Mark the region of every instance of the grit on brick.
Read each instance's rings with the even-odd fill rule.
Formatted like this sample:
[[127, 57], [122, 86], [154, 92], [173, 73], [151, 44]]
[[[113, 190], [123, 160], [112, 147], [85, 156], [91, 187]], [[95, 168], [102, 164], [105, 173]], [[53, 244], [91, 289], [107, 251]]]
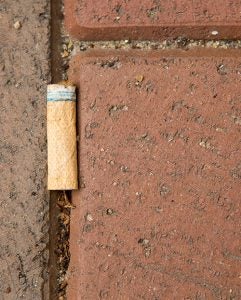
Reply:
[[46, 105], [45, 98], [46, 84], [50, 80], [49, 65], [49, 6], [48, 1], [32, 0], [18, 1], [7, 0], [0, 2], [0, 99], [1, 103], [0, 112], [0, 171], [1, 175], [0, 184], [0, 299], [8, 300], [25, 299], [47, 299], [48, 287], [48, 276], [47, 272], [48, 254], [46, 247], [48, 240], [48, 195], [46, 191], [46, 116], [45, 109]]
[[241, 299], [240, 286], [241, 277], [240, 264], [241, 257], [240, 244], [240, 219], [241, 215], [240, 196], [241, 163], [240, 159], [241, 101], [241, 58], [238, 51], [200, 50], [141, 52], [136, 51], [92, 52], [75, 57], [72, 61], [68, 77], [79, 87], [78, 121], [79, 137], [79, 172], [81, 189], [73, 193], [73, 202], [76, 207], [71, 213], [70, 240], [71, 263], [68, 274], [69, 282], [68, 299]]
[[176, 38], [180, 36], [188, 38], [201, 39], [233, 39], [241, 37], [240, 31], [241, 27], [241, 0], [176, 0], [172, 1], [162, 0], [147, 0], [143, 1], [137, 0], [104, 0], [100, 1], [90, 0], [65, 0], [65, 23], [69, 33], [78, 38], [84, 40], [107, 40], [130, 39], [137, 39], [158, 40], [168, 38]]

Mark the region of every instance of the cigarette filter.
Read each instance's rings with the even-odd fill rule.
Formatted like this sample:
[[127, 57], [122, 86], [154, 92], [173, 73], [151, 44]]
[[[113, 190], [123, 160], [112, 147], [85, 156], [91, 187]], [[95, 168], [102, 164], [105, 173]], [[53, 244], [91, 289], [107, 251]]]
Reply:
[[76, 96], [75, 87], [59, 84], [52, 84], [47, 86], [47, 128], [48, 150], [48, 190], [72, 190], [78, 188], [77, 169], [77, 152], [76, 129]]

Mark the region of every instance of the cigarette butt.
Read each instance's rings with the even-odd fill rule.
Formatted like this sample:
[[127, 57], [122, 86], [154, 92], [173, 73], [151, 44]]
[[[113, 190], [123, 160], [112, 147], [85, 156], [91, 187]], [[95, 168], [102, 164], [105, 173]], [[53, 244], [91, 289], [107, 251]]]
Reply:
[[76, 130], [76, 94], [74, 86], [67, 86], [63, 84], [52, 84], [47, 86], [47, 128], [48, 150], [48, 190], [71, 190], [78, 189], [77, 166], [77, 153]]

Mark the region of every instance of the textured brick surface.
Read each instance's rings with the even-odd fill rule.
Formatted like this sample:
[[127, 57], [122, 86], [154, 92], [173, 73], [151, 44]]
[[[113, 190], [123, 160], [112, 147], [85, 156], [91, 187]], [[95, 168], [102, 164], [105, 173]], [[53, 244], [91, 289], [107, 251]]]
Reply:
[[49, 1], [43, 0], [29, 0], [19, 1], [5, 0], [0, 2], [0, 35], [1, 39], [0, 48], [0, 270], [0, 300], [33, 300], [48, 299], [47, 293], [48, 289], [48, 252], [47, 248], [48, 240], [48, 195], [46, 188], [46, 85], [50, 78], [49, 57]]
[[201, 51], [174, 52], [96, 52], [75, 58], [70, 69], [70, 77], [79, 87], [79, 133], [80, 137], [79, 162], [81, 189], [73, 194], [73, 201], [76, 206], [71, 215], [71, 236], [70, 243], [71, 259], [68, 291], [69, 299], [241, 299], [240, 284], [241, 278], [240, 219], [241, 215], [240, 196], [241, 163], [240, 158], [241, 100], [241, 59], [238, 52]]
[[180, 36], [199, 39], [204, 38], [212, 39], [219, 38], [241, 38], [241, 0], [176, 0], [172, 1], [162, 0], [144, 0], [146, 1], [134, 0], [130, 1], [108, 0], [97, 1], [91, 0], [65, 0], [65, 20], [68, 31], [74, 36], [83, 40], [91, 40], [144, 39], [154, 39], [173, 38]]

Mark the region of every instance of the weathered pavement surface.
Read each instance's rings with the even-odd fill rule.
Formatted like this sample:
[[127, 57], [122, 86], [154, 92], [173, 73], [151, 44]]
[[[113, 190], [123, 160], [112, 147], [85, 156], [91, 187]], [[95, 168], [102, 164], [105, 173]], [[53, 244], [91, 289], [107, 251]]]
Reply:
[[[87, 130], [82, 135], [81, 151], [89, 151], [80, 176], [83, 189], [75, 194], [74, 201], [77, 207], [73, 211], [71, 223], [71, 267], [69, 271], [69, 300], [88, 295], [89, 299], [102, 298], [111, 298], [119, 289], [125, 299], [142, 296], [148, 299], [158, 298], [162, 293], [165, 299], [177, 297], [195, 297], [199, 299], [240, 299], [240, 274], [238, 264], [240, 260], [239, 234], [240, 230], [240, 206], [238, 197], [240, 177], [240, 166], [237, 159], [240, 141], [237, 137], [240, 132], [240, 94], [236, 88], [240, 73], [240, 61], [220, 58], [207, 66], [199, 60], [197, 68], [190, 62], [190, 69], [195, 69], [182, 80], [173, 75], [163, 88], [173, 96], [171, 83], [184, 88], [178, 91], [180, 96], [198, 95], [198, 102], [194, 108], [191, 98], [166, 98], [166, 105], [163, 109], [167, 116], [168, 126], [162, 129], [156, 116], [154, 120], [160, 131], [153, 126], [149, 132], [143, 125], [143, 116], [148, 126], [149, 119], [145, 113], [145, 103], [158, 101], [152, 95], [159, 84], [150, 85], [147, 78], [158, 81], [146, 66], [140, 69], [119, 61], [109, 61], [108, 54], [106, 61], [96, 64], [82, 65], [81, 69], [88, 69], [90, 77], [76, 79], [77, 84], [84, 84], [85, 104], [82, 121]], [[45, 97], [46, 83], [50, 81], [49, 52], [49, 0], [24, 1], [0, 0], [0, 173], [0, 299], [48, 299], [48, 226], [49, 196], [46, 190], [46, 148]], [[93, 32], [84, 32], [82, 23], [69, 23], [69, 33], [83, 39], [99, 39], [104, 26], [116, 27], [102, 34], [103, 39], [154, 38], [159, 37], [158, 24], [162, 10], [157, 0], [144, 2], [155, 5], [144, 11], [143, 25], [131, 37], [126, 10], [115, 1], [116, 5], [103, 14], [112, 18], [102, 18], [103, 12], [94, 15], [91, 7], [87, 7], [89, 13], [80, 9], [88, 19], [79, 18], [87, 24], [94, 17]], [[203, 25], [202, 35], [198, 36], [199, 30], [191, 31], [190, 38], [240, 38], [240, 0], [233, 1], [223, 0], [226, 8], [215, 1], [222, 13], [214, 14], [215, 27], [209, 23]], [[177, 54], [174, 64], [170, 59], [162, 60], [161, 73], [179, 71]], [[163, 155], [174, 161], [161, 160], [160, 166], [146, 156], [140, 149]], [[133, 148], [139, 154], [139, 158], [145, 158], [146, 163], [139, 166], [136, 156], [126, 162], [125, 149], [134, 156]], [[123, 86], [122, 91], [126, 97], [118, 98], [119, 92], [113, 84], [113, 73]], [[200, 13], [201, 18], [213, 19], [213, 6], [209, 6]], [[122, 132], [122, 154], [117, 148], [123, 119], [129, 130]], [[157, 182], [151, 180], [152, 171], [145, 175], [146, 165], [160, 175]], [[91, 79], [98, 85], [100, 78], [106, 85], [106, 90], [92, 88]], [[175, 3], [193, 2], [199, 8], [214, 1], [192, 1], [188, 0]], [[232, 99], [222, 97], [224, 85], [229, 85]], [[128, 126], [130, 114], [139, 125], [134, 131]], [[186, 30], [167, 31], [168, 35], [183, 33], [188, 34], [189, 26], [185, 26]], [[139, 107], [133, 107], [137, 94], [142, 114], [132, 114], [139, 111]], [[126, 86], [122, 70], [123, 65], [130, 79]], [[185, 123], [191, 124], [188, 132], [178, 130], [181, 123], [185, 129]], [[213, 109], [213, 116], [209, 116], [209, 110], [217, 100], [218, 110]], [[97, 73], [91, 73], [98, 68], [102, 71], [104, 78], [95, 77]], [[185, 152], [195, 158], [195, 165], [185, 158]], [[209, 106], [201, 107], [204, 96], [209, 99]], [[137, 277], [143, 285], [132, 288]], [[225, 104], [226, 114], [223, 119], [221, 101]], [[114, 138], [108, 138], [109, 128], [113, 128], [113, 134]], [[92, 174], [97, 170], [99, 175], [94, 183]], [[100, 98], [101, 92], [105, 101], [111, 101], [104, 105]], [[142, 185], [143, 180], [150, 183], [150, 187]], [[95, 270], [103, 280], [100, 285]], [[158, 142], [165, 151], [159, 153]], [[193, 76], [193, 82], [188, 83], [188, 76]], [[231, 22], [223, 23], [232, 14]], [[66, 0], [70, 4], [83, 2]], [[92, 141], [102, 142], [92, 147]], [[103, 174], [107, 169], [110, 179]], [[178, 16], [182, 16], [183, 10], [178, 10]], [[79, 259], [84, 257], [85, 261], [79, 264]], [[179, 165], [180, 152], [183, 164]], [[207, 81], [211, 88], [206, 91]], [[130, 103], [121, 103], [124, 98]], [[112, 147], [113, 152], [108, 152], [108, 147]], [[72, 269], [75, 259], [78, 263]], [[152, 116], [158, 114], [153, 109]], [[218, 83], [218, 92], [214, 89]], [[176, 152], [168, 151], [172, 147]], [[182, 194], [182, 185], [186, 188]], [[94, 0], [87, 2], [93, 5]], [[145, 98], [147, 91], [150, 97]]]
[[73, 202], [76, 208], [72, 210], [70, 228], [70, 247], [71, 259], [69, 271], [68, 299], [240, 299], [240, 244], [239, 240], [241, 208], [239, 199], [240, 191], [240, 73], [241, 59], [239, 50], [198, 49], [185, 51], [116, 51], [108, 52], [102, 51], [76, 56], [72, 62], [69, 74], [71, 79], [79, 88], [78, 110], [80, 143], [79, 150], [79, 172], [81, 189], [73, 194]]
[[[72, 60], [69, 71], [69, 79], [79, 87], [78, 117], [79, 147], [78, 151], [80, 190], [73, 193], [74, 208], [71, 213], [70, 228], [70, 262], [67, 293], [69, 300], [94, 299], [241, 299], [240, 285], [241, 279], [239, 264], [241, 255], [239, 238], [241, 209], [239, 200], [241, 171], [240, 158], [240, 126], [241, 122], [240, 89], [241, 59], [240, 50], [199, 49], [149, 51], [115, 50], [110, 52], [102, 50], [76, 55]], [[204, 39], [239, 38], [241, 19], [240, 1], [223, 0], [217, 1], [176, 0], [172, 1], [150, 0], [143, 1], [105, 0], [98, 2], [91, 0], [65, 0], [65, 25], [70, 35], [81, 40], [144, 39], [150, 40], [183, 37], [184, 45], [187, 38]]]
[[48, 195], [46, 191], [46, 146], [45, 97], [46, 83], [50, 80], [49, 55], [49, 0], [38, 0], [34, 1], [28, 0], [21, 1], [1, 0], [0, 5], [0, 134], [0, 172], [1, 176], [0, 183], [0, 299], [46, 299], [48, 292], [48, 276], [47, 271], [48, 253], [47, 248], [48, 238]]

